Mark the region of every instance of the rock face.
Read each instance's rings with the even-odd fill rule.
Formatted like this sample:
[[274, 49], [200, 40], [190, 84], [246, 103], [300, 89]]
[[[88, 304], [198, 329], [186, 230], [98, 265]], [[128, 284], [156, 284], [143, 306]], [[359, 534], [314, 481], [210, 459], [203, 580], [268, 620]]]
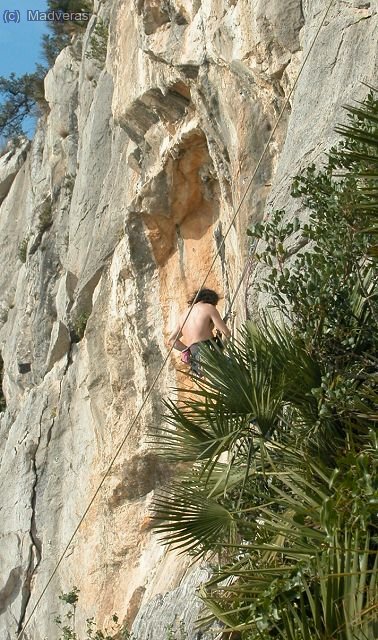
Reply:
[[[97, 488], [102, 485], [28, 625], [25, 636], [31, 640], [53, 639], [57, 634], [53, 619], [60, 607], [58, 595], [76, 586], [81, 590], [77, 618], [78, 630], [90, 616], [107, 625], [114, 611], [130, 628], [134, 620], [138, 640], [164, 640], [161, 634], [186, 608], [194, 579], [188, 570], [191, 560], [165, 551], [152, 533], [148, 510], [156, 487], [169, 478], [171, 469], [154, 455], [147, 441], [151, 428], [161, 422], [162, 398], [183, 378], [176, 356], [171, 356], [134, 427], [129, 427], [167, 355], [166, 338], [171, 320], [211, 269], [207, 284], [224, 293], [226, 308], [235, 290], [249, 250], [245, 231], [250, 221], [264, 216], [266, 202], [294, 211], [287, 194], [291, 176], [310, 161], [321, 162], [321, 153], [335, 141], [334, 124], [340, 119], [341, 105], [366, 94], [362, 81], [377, 86], [378, 11], [374, 2], [334, 0], [310, 52], [329, 0], [165, 0], [118, 0], [97, 5], [84, 37], [60, 53], [44, 84], [50, 112], [40, 121], [32, 145], [0, 159], [0, 239], [3, 267], [0, 273], [0, 339], [6, 409], [0, 416], [0, 637], [8, 640], [22, 629]], [[110, 24], [105, 66], [87, 56], [98, 17]], [[235, 304], [237, 325], [246, 317], [245, 295], [240, 293]], [[256, 168], [256, 175], [223, 245], [224, 235]], [[249, 283], [250, 312], [263, 302], [252, 292], [257, 270]], [[192, 616], [185, 614], [189, 640], [196, 640]], [[270, 141], [269, 137], [292, 87], [294, 91]]]

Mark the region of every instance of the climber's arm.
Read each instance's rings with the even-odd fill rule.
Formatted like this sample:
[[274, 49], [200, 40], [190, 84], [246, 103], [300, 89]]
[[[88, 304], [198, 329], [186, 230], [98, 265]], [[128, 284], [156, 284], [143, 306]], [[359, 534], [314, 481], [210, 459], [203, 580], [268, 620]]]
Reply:
[[188, 348], [180, 339], [182, 336], [182, 326], [181, 317], [180, 320], [177, 322], [169, 336], [168, 341], [171, 346], [175, 349], [182, 351]]
[[222, 333], [225, 338], [230, 338], [231, 336], [231, 332], [225, 323], [222, 319], [218, 311], [215, 306], [214, 306], [211, 311], [211, 318], [213, 322], [216, 329]]

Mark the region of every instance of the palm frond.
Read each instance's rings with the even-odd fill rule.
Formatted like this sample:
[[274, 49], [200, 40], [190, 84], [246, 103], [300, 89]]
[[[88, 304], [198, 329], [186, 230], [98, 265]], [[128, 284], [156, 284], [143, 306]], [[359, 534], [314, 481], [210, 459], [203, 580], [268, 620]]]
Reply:
[[193, 551], [200, 556], [210, 549], [214, 550], [221, 543], [233, 541], [235, 536], [236, 528], [232, 514], [215, 500], [208, 497], [205, 491], [186, 481], [185, 485], [176, 483], [168, 489], [161, 491], [155, 499], [152, 516], [156, 522], [155, 528], [159, 534], [163, 534], [163, 541], [184, 552]]
[[[347, 170], [349, 177], [354, 176], [358, 181], [358, 187], [354, 191], [355, 198], [354, 211], [360, 216], [360, 232], [370, 234], [373, 238], [378, 232], [378, 104], [373, 89], [366, 99], [357, 106], [352, 106], [345, 107], [349, 118], [349, 124], [339, 125], [335, 130], [344, 137], [345, 142], [343, 147], [332, 155], [333, 160], [341, 167]], [[368, 255], [376, 258], [377, 248], [374, 244], [368, 248]]]
[[265, 351], [270, 355], [276, 374], [276, 379], [281, 375], [283, 391], [283, 400], [296, 407], [305, 419], [312, 422], [318, 418], [317, 402], [312, 394], [313, 389], [318, 388], [321, 383], [321, 372], [318, 364], [308, 351], [300, 338], [294, 335], [290, 328], [284, 324], [274, 323], [271, 318], [265, 317], [262, 322], [260, 330], [261, 337], [266, 343]]
[[[154, 447], [167, 460], [178, 463], [178, 480], [157, 493], [152, 511], [157, 531], [165, 543], [198, 556], [217, 553], [220, 563], [210, 581], [200, 591], [208, 610], [206, 621], [213, 616], [231, 630], [239, 630], [245, 640], [375, 640], [378, 636], [378, 564], [377, 475], [378, 463], [376, 359], [377, 297], [376, 248], [378, 200], [378, 101], [373, 96], [349, 109], [349, 122], [338, 129], [345, 141], [331, 153], [324, 172], [312, 167], [297, 179], [294, 192], [310, 210], [309, 224], [302, 230], [315, 246], [294, 263], [292, 278], [288, 269], [273, 269], [268, 289], [283, 304], [291, 298], [293, 328], [266, 315], [259, 323], [246, 323], [237, 340], [231, 341], [224, 350], [203, 347], [200, 354], [203, 377], [195, 380], [194, 389], [176, 389], [177, 402], [167, 401], [165, 423], [154, 432]], [[277, 217], [260, 232], [276, 240]], [[283, 241], [295, 230], [293, 223], [282, 230]], [[310, 278], [301, 280], [301, 268]], [[307, 291], [309, 301], [300, 305]]]

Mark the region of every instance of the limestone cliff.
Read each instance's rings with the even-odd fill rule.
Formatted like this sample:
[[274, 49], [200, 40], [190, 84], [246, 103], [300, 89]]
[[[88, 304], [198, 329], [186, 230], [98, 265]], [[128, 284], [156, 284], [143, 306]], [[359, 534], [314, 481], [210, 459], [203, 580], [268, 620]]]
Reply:
[[[329, 0], [110, 0], [98, 3], [84, 37], [62, 51], [44, 81], [48, 109], [39, 122], [33, 142], [0, 157], [0, 239], [2, 262], [0, 277], [0, 339], [6, 409], [0, 416], [0, 637], [11, 640], [22, 627], [109, 464], [167, 353], [166, 338], [170, 323], [190, 292], [201, 284], [309, 49]], [[196, 637], [192, 624], [197, 604], [188, 605], [186, 574], [191, 560], [166, 552], [153, 535], [148, 512], [155, 487], [169, 477], [170, 469], [155, 456], [148, 443], [149, 429], [161, 421], [162, 399], [182, 376], [176, 356], [172, 356], [134, 429], [127, 440], [26, 630], [29, 640], [54, 639], [58, 594], [76, 585], [82, 590], [78, 626], [90, 615], [105, 624], [114, 611], [130, 626], [133, 622], [138, 640], [164, 640], [164, 630], [177, 616], [185, 618], [190, 640]], [[311, 160], [321, 161], [321, 153], [335, 141], [333, 128], [341, 113], [341, 105], [365, 94], [364, 82], [377, 85], [377, 6], [374, 1], [334, 0], [241, 210], [207, 282], [225, 294], [225, 305], [232, 297], [249, 250], [245, 231], [250, 221], [263, 216], [266, 201], [293, 209], [287, 195], [291, 177]], [[110, 26], [105, 67], [88, 56], [96, 23], [100, 18]], [[247, 313], [245, 286], [236, 300], [237, 325]], [[251, 305], [264, 304], [254, 294], [252, 274], [247, 294]]]

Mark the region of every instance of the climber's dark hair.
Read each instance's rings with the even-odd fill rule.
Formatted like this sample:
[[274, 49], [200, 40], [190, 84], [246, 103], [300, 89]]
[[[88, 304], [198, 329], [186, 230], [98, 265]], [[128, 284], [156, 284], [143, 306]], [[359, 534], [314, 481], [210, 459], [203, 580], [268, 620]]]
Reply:
[[204, 288], [197, 291], [193, 293], [192, 297], [188, 301], [188, 305], [192, 305], [194, 301], [207, 303], [216, 306], [219, 300], [219, 295], [213, 290]]

